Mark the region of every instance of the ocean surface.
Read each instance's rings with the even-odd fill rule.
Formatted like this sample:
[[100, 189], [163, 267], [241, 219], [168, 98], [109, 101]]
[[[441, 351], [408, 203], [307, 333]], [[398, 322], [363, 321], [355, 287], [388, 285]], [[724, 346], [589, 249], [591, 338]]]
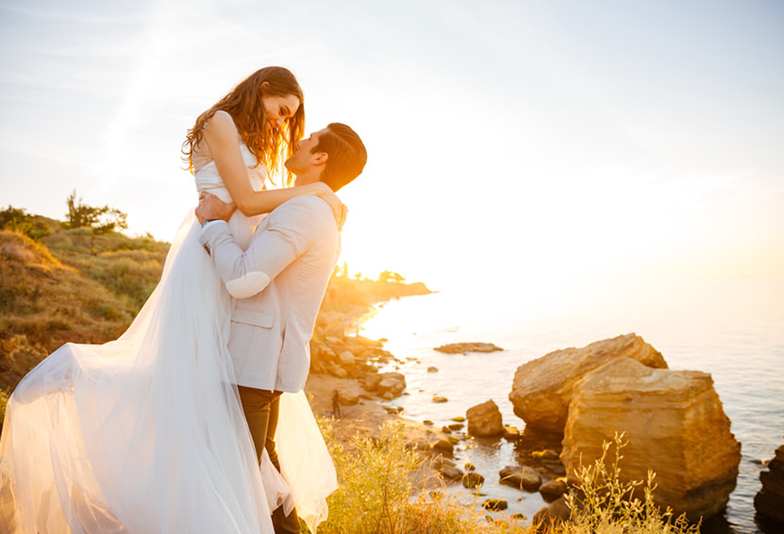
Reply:
[[[514, 415], [508, 396], [517, 366], [557, 349], [584, 346], [592, 342], [634, 331], [663, 354], [671, 369], [699, 370], [711, 374], [736, 438], [743, 444], [738, 485], [731, 496], [725, 514], [704, 524], [702, 533], [771, 533], [779, 530], [755, 519], [753, 497], [760, 488], [759, 474], [763, 461], [772, 457], [776, 448], [784, 443], [784, 278], [589, 284], [534, 284], [528, 285], [474, 284], [469, 288], [400, 299], [383, 304], [356, 326], [364, 336], [387, 339], [386, 348], [406, 363], [391, 365], [407, 377], [407, 394], [387, 404], [404, 407], [404, 416], [416, 420], [431, 419], [437, 428], [450, 423], [453, 416], [464, 416], [467, 408], [491, 399], [500, 407], [505, 423], [522, 429], [525, 423]], [[455, 456], [459, 466], [470, 460], [486, 478], [482, 493], [509, 500], [509, 513], [520, 512], [530, 519], [545, 504], [538, 493], [528, 493], [497, 484], [499, 468], [515, 464], [514, 444], [501, 440], [463, 442]], [[432, 349], [443, 344], [469, 341], [491, 342], [504, 348], [504, 352], [445, 355]], [[435, 394], [450, 399], [442, 405], [431, 402]], [[465, 491], [459, 495], [469, 505], [475, 498]], [[437, 373], [426, 372], [431, 365], [439, 368]]]

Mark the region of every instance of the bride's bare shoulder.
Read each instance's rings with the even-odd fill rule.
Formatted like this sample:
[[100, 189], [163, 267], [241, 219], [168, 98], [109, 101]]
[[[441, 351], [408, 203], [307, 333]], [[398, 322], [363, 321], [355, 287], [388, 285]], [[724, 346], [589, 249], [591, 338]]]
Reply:
[[232, 118], [228, 112], [222, 110], [218, 110], [213, 115], [204, 125], [204, 131], [205, 137], [208, 142], [212, 139], [218, 138], [236, 140], [240, 139], [240, 135]]

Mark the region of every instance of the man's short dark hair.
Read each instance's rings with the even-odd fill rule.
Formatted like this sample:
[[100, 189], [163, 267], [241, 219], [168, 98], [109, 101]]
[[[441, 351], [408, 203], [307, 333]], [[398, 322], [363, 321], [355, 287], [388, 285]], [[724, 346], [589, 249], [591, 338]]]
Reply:
[[311, 153], [326, 152], [329, 156], [321, 175], [320, 180], [330, 186], [333, 191], [337, 191], [341, 188], [355, 179], [363, 170], [367, 160], [367, 154], [365, 146], [357, 133], [347, 125], [340, 123], [330, 123], [327, 127], [325, 132], [321, 133], [318, 138], [318, 145], [311, 149]]

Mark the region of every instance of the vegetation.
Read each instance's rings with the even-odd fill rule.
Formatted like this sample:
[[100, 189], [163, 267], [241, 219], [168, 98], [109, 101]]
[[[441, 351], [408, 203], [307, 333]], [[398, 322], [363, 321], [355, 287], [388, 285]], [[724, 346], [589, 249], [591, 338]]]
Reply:
[[328, 499], [330, 509], [329, 518], [318, 527], [318, 534], [397, 534], [420, 533], [439, 534], [500, 533], [508, 532], [506, 524], [488, 523], [482, 514], [463, 506], [443, 491], [420, 492], [415, 496], [415, 482], [419, 474], [422, 460], [418, 453], [406, 448], [403, 424], [391, 424], [381, 428], [381, 437], [377, 440], [355, 437], [351, 447], [344, 449], [335, 438], [328, 420], [322, 427], [338, 473], [339, 488]]
[[[661, 512], [653, 502], [654, 475], [650, 474], [641, 497], [634, 494], [641, 482], [624, 483], [620, 481], [620, 451], [624, 445], [618, 435], [613, 442], [604, 444], [604, 455], [593, 464], [580, 469], [566, 501], [573, 514], [569, 522], [532, 525], [498, 513], [494, 519], [475, 508], [464, 507], [443, 491], [416, 491], [416, 479], [422, 460], [416, 453], [406, 448], [402, 425], [395, 424], [384, 427], [378, 440], [356, 438], [350, 452], [337, 444], [329, 421], [323, 421], [322, 429], [334, 459], [338, 475], [339, 489], [329, 497], [330, 517], [318, 528], [319, 534], [411, 534], [416, 533], [439, 534], [535, 534], [698, 534], [700, 525], [688, 525], [684, 515], [674, 520], [670, 511]], [[607, 466], [607, 454], [613, 443], [616, 447], [614, 460]]]
[[[669, 509], [662, 512], [655, 504], [653, 499], [655, 474], [649, 471], [647, 480], [644, 484], [640, 481], [622, 482], [620, 476], [621, 449], [628, 443], [622, 442], [623, 435], [616, 434], [613, 442], [604, 442], [602, 456], [591, 465], [581, 467], [576, 474], [578, 482], [567, 497], [567, 503], [572, 512], [571, 522], [563, 526], [564, 534], [599, 534], [621, 532], [631, 534], [698, 534], [699, 524], [689, 525], [685, 514], [674, 519], [672, 513]], [[608, 455], [611, 447], [615, 449], [612, 461], [608, 464]], [[642, 496], [636, 495], [642, 487]]]

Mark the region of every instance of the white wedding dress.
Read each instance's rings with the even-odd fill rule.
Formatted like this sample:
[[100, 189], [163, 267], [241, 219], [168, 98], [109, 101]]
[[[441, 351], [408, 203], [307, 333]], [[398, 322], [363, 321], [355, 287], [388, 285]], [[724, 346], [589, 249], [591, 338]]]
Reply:
[[[101, 345], [66, 344], [43, 361], [21, 381], [8, 403], [0, 447], [0, 531], [25, 534], [84, 533], [135, 533], [273, 534], [270, 511], [283, 502], [287, 513], [294, 504], [313, 532], [318, 522], [326, 518], [326, 497], [337, 487], [335, 471], [304, 394], [282, 396], [277, 438], [279, 457], [286, 484], [265, 455], [260, 469], [233, 382], [233, 370], [226, 346], [232, 304], [208, 255], [197, 241], [201, 228], [191, 211], [179, 229], [166, 260], [161, 281], [127, 331], [117, 340]], [[195, 172], [196, 188], [231, 201], [213, 162]], [[229, 224], [239, 244], [246, 248], [258, 218], [247, 218], [236, 212]], [[262, 187], [265, 172], [245, 146], [241, 148], [255, 190]]]

